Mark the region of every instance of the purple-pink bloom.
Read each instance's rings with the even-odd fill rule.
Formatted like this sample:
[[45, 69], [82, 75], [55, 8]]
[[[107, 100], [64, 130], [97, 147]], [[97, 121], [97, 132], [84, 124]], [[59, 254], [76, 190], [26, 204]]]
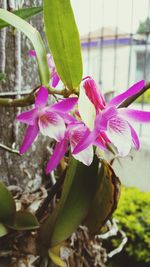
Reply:
[[77, 102], [77, 98], [74, 97], [62, 100], [60, 102], [46, 106], [46, 105], [48, 98], [48, 90], [44, 87], [40, 87], [36, 95], [34, 108], [28, 111], [24, 112], [17, 116], [17, 120], [28, 125], [28, 127], [25, 134], [23, 142], [20, 148], [20, 153], [22, 154], [26, 152], [30, 147], [38, 135], [39, 131], [44, 135], [54, 139], [59, 142], [63, 139], [65, 135], [66, 127], [65, 123], [73, 119], [72, 118], [69, 114], [67, 114], [74, 106]]
[[29, 50], [28, 54], [29, 56], [34, 58], [35, 56], [36, 58], [36, 54], [35, 50]]
[[74, 149], [73, 153], [78, 153], [92, 143], [93, 145], [98, 137], [102, 132], [105, 133], [108, 138], [116, 147], [120, 156], [125, 156], [129, 153], [131, 148], [132, 142], [134, 143], [136, 149], [139, 149], [140, 143], [138, 136], [136, 132], [132, 126], [132, 122], [150, 123], [150, 112], [141, 111], [128, 108], [119, 108], [120, 104], [129, 97], [139, 92], [144, 86], [144, 81], [142, 80], [135, 84], [126, 91], [113, 98], [109, 103], [106, 103], [102, 94], [98, 88], [95, 82], [92, 78], [89, 78], [85, 81], [83, 86], [86, 94], [94, 106], [96, 111], [96, 116], [94, 125], [94, 129], [90, 135], [87, 140], [81, 140], [79, 144]]
[[[57, 143], [53, 152], [52, 156], [51, 156], [46, 168], [46, 173], [49, 173], [56, 168], [60, 161], [62, 159], [66, 152], [68, 148], [69, 143], [70, 143], [71, 151], [72, 153], [78, 143], [83, 139], [83, 135], [85, 138], [89, 136], [90, 132], [84, 123], [73, 120], [75, 121], [69, 124], [68, 124], [66, 132], [64, 137], [61, 141]], [[75, 155], [73, 153], [73, 157], [78, 160], [84, 164], [88, 166], [92, 163], [94, 154], [92, 145], [90, 146], [89, 146], [85, 149]]]
[[[60, 80], [60, 79], [56, 70], [55, 64], [52, 56], [49, 52], [47, 55], [47, 59], [48, 65], [50, 71], [51, 77], [50, 77], [52, 80], [52, 86], [55, 88], [58, 84]], [[34, 58], [35, 56], [36, 58], [36, 54], [35, 50], [29, 50], [28, 54], [29, 56]]]
[[51, 54], [47, 54], [47, 58], [48, 64], [50, 70], [52, 82], [52, 86], [55, 87], [57, 86], [60, 80], [60, 79], [56, 70], [55, 64], [53, 58]]

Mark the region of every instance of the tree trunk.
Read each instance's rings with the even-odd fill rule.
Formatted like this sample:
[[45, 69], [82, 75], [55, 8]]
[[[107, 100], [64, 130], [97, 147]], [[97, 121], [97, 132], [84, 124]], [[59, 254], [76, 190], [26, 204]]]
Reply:
[[[31, 149], [23, 156], [7, 151], [4, 146], [18, 150], [23, 138], [25, 127], [16, 121], [16, 115], [22, 110], [19, 108], [9, 107], [9, 108], [0, 106], [0, 127], [1, 131], [0, 140], [0, 180], [4, 182], [7, 186], [16, 185], [22, 188], [23, 192], [26, 191], [28, 184], [36, 179], [39, 183], [36, 185], [40, 187], [42, 181], [45, 177], [44, 171], [44, 167], [49, 155], [47, 148], [51, 142], [40, 136], [37, 141], [33, 144]], [[30, 41], [20, 32], [10, 27], [0, 30], [0, 73], [6, 73], [6, 80], [0, 82], [0, 93], [11, 92], [17, 92], [17, 97], [19, 97], [22, 91], [29, 91], [37, 87], [40, 83], [38, 76], [37, 67], [34, 59], [28, 57], [28, 52], [32, 47]], [[0, 0], [0, 7], [11, 10], [29, 6], [37, 6], [42, 5], [42, 0], [28, 0], [24, 1]], [[2, 238], [0, 240], [0, 266], [2, 267], [11, 266], [10, 259], [9, 257], [2, 257], [5, 247], [9, 247], [9, 244], [5, 244]], [[44, 39], [42, 14], [40, 14], [28, 21], [38, 29]], [[13, 266], [26, 266], [18, 262], [18, 264]], [[24, 108], [25, 111], [28, 108]]]
[[[31, 90], [39, 85], [39, 81], [36, 64], [34, 59], [28, 57], [28, 51], [32, 48], [29, 40], [22, 34], [11, 27], [0, 30], [0, 72], [6, 73], [6, 81], [2, 81], [0, 84], [0, 93], [5, 92], [17, 92], [19, 98], [21, 91]], [[33, 144], [29, 152], [22, 156], [11, 153], [0, 147], [0, 157], [1, 161], [0, 164], [1, 168], [0, 175], [0, 179], [7, 183], [8, 185], [12, 184], [16, 184], [24, 188], [26, 185], [29, 179], [33, 179], [36, 175], [43, 176], [43, 169], [48, 155], [44, 137], [39, 137], [37, 142]], [[0, 129], [1, 127], [0, 143], [9, 147], [12, 148], [18, 149], [22, 141], [25, 128], [19, 123], [15, 119], [18, 112], [21, 112], [20, 108], [8, 107], [10, 108], [0, 107]], [[10, 1], [0, 0], [1, 7], [9, 9], [17, 9], [23, 1]], [[33, 18], [29, 21], [43, 34], [43, 24], [42, 17], [40, 14]], [[41, 0], [29, 0], [24, 2], [23, 7], [28, 6], [42, 5]]]

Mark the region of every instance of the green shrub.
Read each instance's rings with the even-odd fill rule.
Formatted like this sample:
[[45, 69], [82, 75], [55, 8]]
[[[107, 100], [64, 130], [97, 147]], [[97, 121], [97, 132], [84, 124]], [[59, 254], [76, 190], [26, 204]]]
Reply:
[[[114, 215], [114, 216], [119, 222], [119, 226], [126, 234], [128, 238], [128, 241], [125, 247], [125, 250], [128, 255], [133, 257], [136, 261], [145, 262], [150, 262], [150, 192], [142, 192], [135, 188], [131, 188], [127, 189], [123, 188], [121, 196], [118, 207]], [[113, 245], [117, 246], [118, 241], [113, 239]]]

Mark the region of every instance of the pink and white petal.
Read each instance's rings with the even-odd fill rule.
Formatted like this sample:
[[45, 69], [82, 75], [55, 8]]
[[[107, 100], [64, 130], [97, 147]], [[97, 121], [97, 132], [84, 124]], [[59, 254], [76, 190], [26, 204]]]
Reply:
[[146, 123], [150, 123], [150, 112], [146, 111], [134, 110], [135, 109], [121, 108], [119, 109], [118, 110], [119, 115], [129, 121], [134, 122]]
[[92, 102], [95, 107], [95, 108], [98, 112], [99, 108], [101, 110], [103, 110], [106, 104], [106, 103], [103, 96], [95, 82], [92, 78], [87, 78], [89, 79], [86, 79], [83, 85], [83, 86], [85, 90], [86, 94], [91, 102]]
[[73, 155], [76, 154], [77, 154], [82, 151], [89, 147], [92, 143], [93, 144], [96, 138], [96, 134], [95, 131], [94, 131], [90, 133], [88, 129], [83, 136], [79, 141], [76, 146], [72, 146], [72, 151]]
[[37, 122], [35, 125], [31, 126], [31, 125], [27, 128], [24, 138], [23, 142], [19, 150], [20, 152], [20, 154], [22, 154], [26, 152], [31, 146], [32, 144], [35, 140], [39, 132], [39, 128]]
[[127, 122], [121, 118], [117, 117], [112, 119], [111, 119], [108, 124], [108, 131], [107, 133], [108, 137], [115, 146], [117, 148], [119, 155], [123, 157], [123, 156], [127, 156], [129, 153], [131, 148], [132, 140], [131, 131], [129, 126]]
[[77, 154], [73, 154], [73, 157], [77, 160], [88, 166], [90, 166], [93, 160], [94, 152], [93, 153], [93, 148], [94, 147], [90, 146], [89, 147]]
[[23, 112], [16, 117], [17, 120], [23, 123], [25, 123], [29, 125], [34, 125], [36, 122], [38, 116], [38, 112], [36, 108], [34, 108], [28, 111], [24, 112]]
[[107, 135], [103, 130], [100, 134], [103, 139], [106, 143], [111, 143], [111, 142]]
[[96, 132], [105, 131], [107, 130], [108, 121], [113, 117], [116, 116], [118, 112], [116, 107], [109, 107], [105, 109], [102, 112], [97, 115], [95, 122], [95, 129], [98, 131]]
[[40, 117], [39, 118], [39, 125], [40, 131], [43, 135], [48, 136], [51, 138], [53, 138], [57, 141], [59, 142], [60, 141], [63, 139], [65, 134], [66, 128], [63, 118], [60, 117], [57, 113], [51, 112], [46, 112]]
[[61, 101], [50, 106], [50, 109], [55, 111], [62, 112], [64, 113], [69, 111], [73, 109], [73, 107], [77, 104], [78, 98], [76, 97], [72, 97], [62, 100]]
[[136, 149], [139, 150], [140, 148], [140, 143], [139, 138], [136, 132], [133, 127], [129, 124], [131, 132], [132, 140], [134, 144]]
[[63, 157], [65, 154], [67, 150], [67, 147], [68, 143], [65, 137], [62, 141], [57, 143], [53, 152], [52, 156], [50, 158], [46, 167], [46, 174], [47, 174], [54, 170], [58, 165], [60, 161]]
[[59, 116], [63, 118], [65, 123], [68, 124], [73, 123], [73, 124], [77, 122], [76, 118], [71, 115], [70, 115], [66, 113], [59, 113], [58, 111], [58, 114], [61, 115]]
[[98, 147], [103, 150], [107, 150], [106, 143], [103, 139], [101, 135], [99, 135], [96, 139], [94, 143], [95, 146]]
[[36, 94], [35, 103], [35, 107], [38, 107], [36, 108], [40, 107], [44, 107], [46, 105], [48, 98], [48, 90], [44, 87], [43, 86], [41, 87], [40, 88]]
[[55, 64], [52, 56], [49, 52], [47, 55], [47, 58], [48, 66], [51, 72], [54, 71], [55, 67]]
[[92, 131], [94, 128], [94, 124], [96, 116], [96, 109], [92, 102], [89, 99], [85, 92], [84, 88], [81, 88], [79, 97], [78, 102], [78, 107], [79, 113], [81, 117], [82, 120], [88, 128]]
[[132, 86], [127, 90], [121, 94], [120, 94], [113, 98], [111, 100], [108, 104], [108, 106], [118, 106], [120, 104], [129, 97], [136, 94], [137, 93], [144, 87], [145, 83], [145, 82], [146, 81], [142, 80], [138, 82]]
[[55, 88], [58, 84], [60, 80], [60, 79], [56, 71], [52, 76], [52, 86]]

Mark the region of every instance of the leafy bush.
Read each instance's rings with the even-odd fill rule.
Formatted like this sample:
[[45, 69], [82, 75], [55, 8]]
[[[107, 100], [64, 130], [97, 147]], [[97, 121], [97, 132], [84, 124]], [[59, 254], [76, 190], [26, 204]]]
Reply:
[[[127, 189], [123, 188], [120, 201], [117, 209], [114, 215], [114, 217], [118, 219], [119, 223], [119, 227], [124, 230], [128, 238], [128, 241], [125, 250], [128, 255], [133, 257], [136, 261], [145, 262], [150, 262], [150, 192], [142, 192], [135, 188], [129, 188]], [[117, 246], [118, 241], [113, 239], [113, 245]]]

